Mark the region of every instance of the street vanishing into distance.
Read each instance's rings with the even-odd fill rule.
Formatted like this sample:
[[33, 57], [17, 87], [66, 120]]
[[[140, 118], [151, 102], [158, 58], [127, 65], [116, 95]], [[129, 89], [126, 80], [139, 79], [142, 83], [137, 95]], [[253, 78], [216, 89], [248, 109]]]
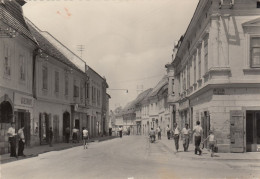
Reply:
[[[257, 166], [257, 163], [235, 161], [211, 160], [203, 160], [199, 158], [195, 160], [180, 157], [173, 150], [174, 147], [173, 140], [167, 140], [165, 136], [160, 140], [154, 143], [150, 143], [147, 136], [123, 136], [123, 138], [116, 138], [111, 140], [100, 142], [93, 142], [88, 145], [88, 149], [84, 150], [82, 146], [60, 151], [54, 151], [42, 154], [37, 157], [29, 158], [8, 163], [1, 165], [1, 178], [6, 179], [11, 179], [15, 178], [24, 179], [67, 178], [80, 178], [121, 179], [172, 178], [258, 178], [260, 175], [259, 169], [251, 166]], [[166, 145], [165, 142], [172, 142], [172, 148]], [[186, 153], [195, 153], [190, 150]], [[178, 152], [184, 152], [182, 150]]]

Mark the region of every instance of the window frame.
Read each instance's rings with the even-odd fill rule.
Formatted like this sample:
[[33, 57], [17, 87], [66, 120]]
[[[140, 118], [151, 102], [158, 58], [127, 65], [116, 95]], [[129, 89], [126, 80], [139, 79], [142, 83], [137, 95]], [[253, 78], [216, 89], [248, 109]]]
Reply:
[[[252, 51], [253, 51], [252, 43], [252, 39], [254, 38], [258, 38], [260, 41], [260, 35], [252, 35], [251, 37], [250, 35], [249, 44], [249, 60], [250, 68], [260, 68], [260, 64], [258, 65], [253, 65]], [[254, 48], [259, 48], [260, 50], [260, 45]]]
[[[45, 65], [43, 65], [42, 68], [42, 89], [44, 90], [48, 90], [48, 67]], [[46, 69], [46, 78], [45, 76], [44, 69]]]

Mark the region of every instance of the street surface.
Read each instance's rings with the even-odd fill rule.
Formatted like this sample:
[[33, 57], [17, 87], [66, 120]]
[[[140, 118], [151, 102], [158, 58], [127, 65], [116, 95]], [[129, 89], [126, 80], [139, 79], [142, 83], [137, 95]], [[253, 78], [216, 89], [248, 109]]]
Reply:
[[1, 165], [1, 174], [0, 178], [6, 179], [21, 178], [27, 179], [38, 178], [42, 178], [46, 179], [51, 178], [102, 178], [121, 179], [166, 178], [260, 178], [259, 166], [245, 162], [235, 161], [199, 160], [193, 160], [177, 157], [174, 152], [160, 141], [152, 144], [148, 142], [147, 137], [141, 136], [123, 136], [123, 138], [118, 138], [98, 143], [99, 142], [90, 143], [85, 151], [82, 146], [60, 151], [55, 151], [42, 154], [37, 157], [12, 162]]

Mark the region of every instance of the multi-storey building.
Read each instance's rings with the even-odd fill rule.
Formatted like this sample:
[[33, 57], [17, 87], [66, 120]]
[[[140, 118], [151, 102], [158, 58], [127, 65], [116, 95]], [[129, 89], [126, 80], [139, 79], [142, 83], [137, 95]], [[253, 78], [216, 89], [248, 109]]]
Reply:
[[24, 126], [26, 146], [30, 145], [31, 138], [30, 137], [33, 132], [31, 126], [33, 125], [32, 121], [34, 114], [33, 107], [34, 103], [32, 83], [33, 79], [33, 51], [37, 48], [37, 44], [29, 30], [23, 16], [22, 5], [26, 2], [22, 0], [16, 1], [1, 1], [0, 4], [0, 76], [0, 148], [0, 154], [7, 153], [8, 151], [8, 139], [7, 132], [11, 122], [15, 122], [15, 126], [16, 130]]
[[222, 1], [212, 0], [200, 0], [193, 16], [183, 38], [179, 41], [178, 50], [172, 62], [168, 67], [174, 70], [174, 96], [172, 102], [177, 103], [176, 120], [182, 127], [185, 123], [189, 123], [192, 128], [199, 119], [204, 131], [203, 138], [207, 137], [210, 129], [214, 132], [221, 152], [236, 152], [257, 151], [260, 147], [260, 93], [259, 88], [260, 80], [259, 76], [260, 58], [259, 52], [260, 36], [260, 5], [258, 0], [226, 0]]
[[82, 127], [87, 120], [86, 115], [85, 86], [88, 77], [85, 73], [77, 67], [67, 58], [51, 43], [45, 38], [43, 34], [46, 33], [37, 28], [34, 24], [27, 20], [28, 25], [33, 35], [38, 42], [39, 48], [35, 53], [33, 58], [34, 62], [34, 74], [33, 87], [34, 89], [33, 94], [36, 99], [34, 105], [33, 132], [34, 130], [33, 140], [36, 144], [40, 143], [41, 144], [48, 143], [48, 132], [50, 127], [53, 127], [54, 137], [54, 142], [59, 142], [63, 140], [64, 132], [67, 127], [73, 128], [74, 126], [79, 129]]

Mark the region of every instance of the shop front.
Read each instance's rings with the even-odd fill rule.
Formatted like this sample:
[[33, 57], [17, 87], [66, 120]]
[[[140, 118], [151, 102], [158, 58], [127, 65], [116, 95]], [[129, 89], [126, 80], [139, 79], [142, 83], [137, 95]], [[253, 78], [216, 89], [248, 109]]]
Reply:
[[33, 115], [33, 109], [34, 101], [33, 97], [30, 96], [17, 93], [14, 93], [14, 117], [16, 129], [17, 131], [21, 128], [24, 127], [25, 143], [26, 146], [30, 146], [31, 145], [30, 141], [31, 143], [31, 119]]

